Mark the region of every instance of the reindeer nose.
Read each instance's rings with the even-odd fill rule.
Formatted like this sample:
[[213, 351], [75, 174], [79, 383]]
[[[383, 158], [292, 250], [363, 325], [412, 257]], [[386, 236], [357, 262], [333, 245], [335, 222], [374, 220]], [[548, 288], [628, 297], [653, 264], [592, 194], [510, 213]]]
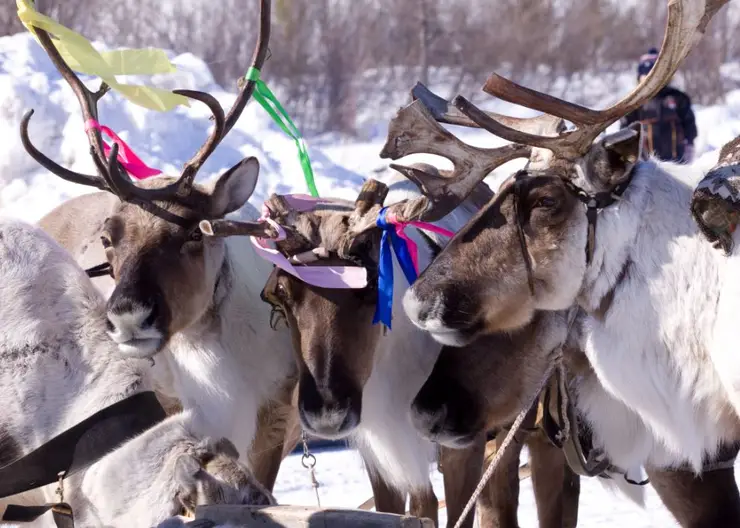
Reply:
[[361, 401], [361, 393], [344, 397], [334, 394], [328, 389], [319, 390], [312, 377], [305, 377], [301, 379], [299, 390], [299, 413], [302, 424], [308, 431], [317, 436], [331, 439], [346, 436], [360, 424]]
[[425, 436], [434, 439], [443, 431], [446, 422], [448, 411], [448, 405], [442, 404], [432, 409], [420, 404], [416, 401], [412, 404], [412, 410], [411, 417], [414, 427]]
[[120, 351], [127, 355], [137, 357], [150, 357], [158, 351], [165, 340], [164, 331], [160, 328], [162, 319], [160, 315], [161, 311], [157, 302], [144, 302], [134, 301], [129, 298], [115, 295], [109, 300], [107, 314], [107, 328], [109, 336], [118, 346]]
[[107, 328], [113, 339], [118, 343], [125, 342], [133, 338], [138, 330], [145, 330], [151, 327], [156, 320], [156, 316], [157, 312], [156, 305], [144, 306], [132, 306], [128, 309], [123, 309], [119, 306], [109, 309], [107, 315]]

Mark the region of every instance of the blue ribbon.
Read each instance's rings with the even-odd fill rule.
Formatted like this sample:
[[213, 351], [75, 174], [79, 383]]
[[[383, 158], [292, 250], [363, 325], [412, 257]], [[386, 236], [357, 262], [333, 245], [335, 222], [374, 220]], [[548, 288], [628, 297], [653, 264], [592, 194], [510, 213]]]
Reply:
[[381, 322], [389, 329], [391, 329], [394, 279], [393, 278], [393, 263], [392, 252], [395, 251], [396, 257], [409, 284], [413, 284], [417, 278], [407, 243], [396, 233], [397, 225], [388, 222], [386, 218], [387, 207], [379, 212], [376, 224], [382, 231], [379, 259], [378, 286], [378, 296], [373, 324]]

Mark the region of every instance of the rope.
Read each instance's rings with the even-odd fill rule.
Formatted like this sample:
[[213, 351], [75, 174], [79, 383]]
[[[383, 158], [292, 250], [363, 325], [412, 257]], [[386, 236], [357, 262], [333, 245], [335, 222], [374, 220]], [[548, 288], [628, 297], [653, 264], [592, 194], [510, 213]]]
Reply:
[[[453, 528], [460, 528], [468, 515], [469, 515], [488, 482], [493, 475], [506, 450], [512, 442], [526, 416], [547, 383], [555, 367], [556, 363], [554, 362], [550, 364], [536, 390], [530, 400], [517, 417], [505, 438], [473, 493]], [[559, 357], [554, 360], [560, 364]]]
[[[481, 478], [479, 483], [453, 528], [461, 528], [466, 516], [470, 513], [501, 460], [506, 450], [510, 445], [529, 411], [548, 382], [553, 371], [557, 369], [560, 379], [560, 390], [564, 389], [566, 376], [565, 367], [562, 361], [563, 350], [577, 318], [578, 310], [571, 309], [568, 316], [568, 323], [564, 341], [556, 349], [553, 360], [549, 365], [544, 374], [542, 379], [527, 405], [522, 410], [512, 425], [508, 433], [492, 460], [486, 471]], [[570, 423], [567, 417], [567, 403], [563, 397], [561, 404], [561, 411], [564, 418], [563, 433], [570, 434]]]

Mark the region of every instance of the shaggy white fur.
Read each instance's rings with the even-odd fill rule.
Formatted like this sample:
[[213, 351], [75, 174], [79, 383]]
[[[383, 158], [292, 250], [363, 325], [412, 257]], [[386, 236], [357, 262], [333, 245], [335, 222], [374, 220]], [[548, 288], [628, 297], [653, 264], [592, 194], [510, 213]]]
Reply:
[[[83, 271], [65, 250], [39, 229], [18, 221], [0, 219], [0, 417], [0, 443], [6, 456], [22, 456], [103, 408], [138, 392], [151, 390], [148, 361], [123, 357], [106, 333], [105, 301]], [[200, 456], [208, 453], [217, 454], [199, 432], [195, 412], [184, 412], [172, 416], [113, 451], [88, 468], [69, 477], [65, 483], [65, 499], [73, 508], [77, 526], [150, 526], [176, 513], [180, 507], [175, 498], [184, 494], [200, 499], [202, 475], [177, 470], [182, 467], [200, 467]], [[8, 504], [39, 504], [54, 502], [55, 484], [0, 501], [0, 511]], [[218, 497], [228, 497], [238, 503], [246, 503], [251, 493], [250, 483], [237, 490], [219, 481], [209, 481], [209, 492]], [[233, 464], [227, 468], [251, 482], [247, 469], [231, 458]]]
[[[412, 401], [431, 372], [441, 347], [429, 334], [417, 328], [407, 317], [402, 305], [402, 298], [409, 287], [394, 255], [394, 300], [393, 329], [380, 338], [376, 349], [374, 366], [363, 392], [362, 421], [351, 439], [362, 453], [365, 460], [371, 463], [370, 471], [377, 471], [390, 483], [403, 491], [428, 487], [430, 466], [436, 459], [436, 447], [419, 434], [411, 422], [409, 413]], [[420, 192], [414, 184], [397, 175], [386, 180], [390, 190], [384, 204], [388, 205], [419, 196]], [[477, 211], [469, 202], [465, 202], [441, 221], [434, 223], [451, 231], [458, 231]], [[408, 227], [407, 233], [417, 244], [419, 251], [419, 269], [423, 270], [429, 265], [434, 255], [415, 228]], [[445, 246], [447, 239], [437, 234], [427, 233], [440, 246]]]
[[[650, 161], [637, 164], [632, 182], [619, 203], [600, 212], [594, 258], [584, 276], [578, 302], [588, 310], [596, 309], [602, 297], [613, 287], [623, 267], [629, 262], [627, 277], [616, 290], [613, 303], [604, 321], [588, 318], [583, 346], [600, 382], [580, 386], [577, 404], [586, 414], [608, 454], [617, 465], [627, 469], [642, 465], [669, 467], [688, 462], [698, 472], [704, 455], [713, 455], [721, 441], [733, 442], [740, 437], [737, 413], [740, 362], [734, 353], [735, 334], [729, 321], [736, 315], [740, 280], [733, 270], [738, 257], [726, 258], [700, 235], [689, 211], [692, 188], [701, 177], [693, 167]], [[588, 190], [587, 180], [578, 183]]]

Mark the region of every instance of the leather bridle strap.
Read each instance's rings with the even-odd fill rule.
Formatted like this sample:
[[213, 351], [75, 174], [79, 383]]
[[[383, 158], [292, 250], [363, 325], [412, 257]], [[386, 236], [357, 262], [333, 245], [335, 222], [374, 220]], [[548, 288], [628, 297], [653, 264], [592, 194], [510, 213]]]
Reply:
[[[60, 473], [62, 480], [88, 467], [124, 443], [165, 419], [166, 413], [152, 391], [138, 393], [105, 408], [58, 435], [28, 454], [0, 468], [0, 498], [11, 496], [60, 481]], [[35, 510], [40, 515], [51, 509], [59, 515], [64, 516], [64, 502], [59, 504], [34, 507], [9, 506], [2, 520], [12, 521], [19, 520], [8, 516], [33, 515]], [[47, 508], [43, 512], [37, 508]]]
[[595, 247], [595, 236], [598, 214], [599, 211], [613, 204], [621, 199], [622, 195], [631, 182], [634, 171], [632, 171], [628, 179], [614, 187], [611, 191], [593, 194], [589, 194], [585, 191], [569, 181], [565, 181], [566, 188], [574, 194], [576, 198], [586, 206], [586, 213], [588, 224], [588, 228], [586, 250], [586, 261], [589, 265], [593, 258]]
[[512, 190], [514, 197], [514, 212], [516, 219], [516, 226], [522, 254], [525, 265], [530, 293], [533, 297], [535, 295], [533, 269], [532, 261], [528, 249], [523, 226], [525, 221], [521, 209], [520, 203], [521, 191], [520, 193], [522, 178], [527, 176], [525, 171], [520, 171], [515, 175]]

